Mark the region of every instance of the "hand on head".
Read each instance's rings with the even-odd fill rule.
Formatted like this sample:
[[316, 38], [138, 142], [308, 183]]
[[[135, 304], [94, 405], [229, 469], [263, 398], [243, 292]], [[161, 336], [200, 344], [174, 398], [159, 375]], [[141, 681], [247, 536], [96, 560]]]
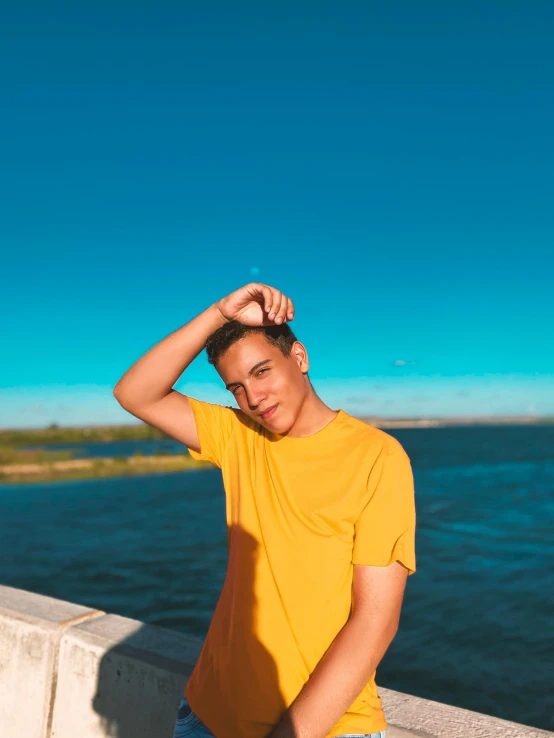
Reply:
[[258, 326], [281, 325], [286, 322], [294, 320], [294, 302], [280, 291], [267, 285], [259, 283], [249, 283], [216, 302], [218, 310], [227, 321], [236, 320], [245, 325]]

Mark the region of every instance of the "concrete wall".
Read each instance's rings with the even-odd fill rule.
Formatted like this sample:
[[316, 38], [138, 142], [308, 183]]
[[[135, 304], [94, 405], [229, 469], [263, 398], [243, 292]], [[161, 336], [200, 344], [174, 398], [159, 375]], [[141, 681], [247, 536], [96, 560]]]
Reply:
[[[202, 646], [200, 639], [94, 609], [7, 587], [0, 587], [0, 738], [172, 738], [177, 707]], [[388, 723], [387, 738], [430, 737], [451, 738], [545, 738], [554, 734], [379, 687]]]

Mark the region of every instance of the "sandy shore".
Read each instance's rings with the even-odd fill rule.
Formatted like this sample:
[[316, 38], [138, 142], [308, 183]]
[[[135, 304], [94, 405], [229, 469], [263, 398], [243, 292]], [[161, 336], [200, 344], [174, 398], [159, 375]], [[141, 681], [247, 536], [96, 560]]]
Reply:
[[537, 416], [497, 416], [465, 417], [460, 417], [417, 419], [387, 419], [372, 417], [360, 417], [361, 420], [373, 426], [384, 429], [389, 428], [416, 428], [439, 427], [472, 426], [495, 425], [521, 425], [554, 424], [554, 418], [545, 417], [537, 418]]
[[208, 462], [198, 462], [194, 460], [187, 454], [171, 455], [137, 456], [126, 458], [69, 459], [48, 462], [30, 463], [16, 463], [4, 464], [0, 466], [0, 482], [6, 483], [23, 482], [33, 483], [69, 479], [90, 479], [102, 477], [122, 476], [148, 474], [155, 472], [163, 473], [183, 471], [202, 468], [206, 466]]

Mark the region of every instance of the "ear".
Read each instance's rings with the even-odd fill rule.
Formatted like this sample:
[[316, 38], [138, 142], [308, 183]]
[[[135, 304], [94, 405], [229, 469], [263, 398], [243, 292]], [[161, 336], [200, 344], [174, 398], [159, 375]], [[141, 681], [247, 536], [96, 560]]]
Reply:
[[309, 361], [307, 351], [303, 344], [297, 340], [293, 345], [292, 351], [298, 364], [300, 369], [303, 374], [307, 374], [309, 367]]

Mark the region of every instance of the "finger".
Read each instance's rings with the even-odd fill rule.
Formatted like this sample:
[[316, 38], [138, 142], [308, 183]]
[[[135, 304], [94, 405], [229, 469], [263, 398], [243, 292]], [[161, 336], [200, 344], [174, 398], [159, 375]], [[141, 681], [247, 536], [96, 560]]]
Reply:
[[279, 313], [283, 299], [283, 295], [280, 291], [276, 291], [274, 295], [274, 299], [271, 312], [270, 312], [269, 316], [271, 320], [275, 321]]
[[273, 290], [272, 299], [272, 304], [268, 316], [270, 320], [274, 320], [279, 310], [281, 305], [282, 293], [278, 290]]
[[288, 303], [287, 312], [287, 319], [289, 320], [293, 320], [294, 318], [294, 306], [293, 301], [289, 298], [287, 298]]
[[283, 293], [280, 307], [275, 320], [276, 323], [281, 324], [286, 321], [287, 310], [288, 304], [288, 298]]
[[264, 311], [268, 312], [271, 308], [273, 298], [272, 291], [270, 287], [264, 284], [260, 283], [254, 283], [253, 287], [254, 286], [257, 290], [263, 297], [264, 303]]

